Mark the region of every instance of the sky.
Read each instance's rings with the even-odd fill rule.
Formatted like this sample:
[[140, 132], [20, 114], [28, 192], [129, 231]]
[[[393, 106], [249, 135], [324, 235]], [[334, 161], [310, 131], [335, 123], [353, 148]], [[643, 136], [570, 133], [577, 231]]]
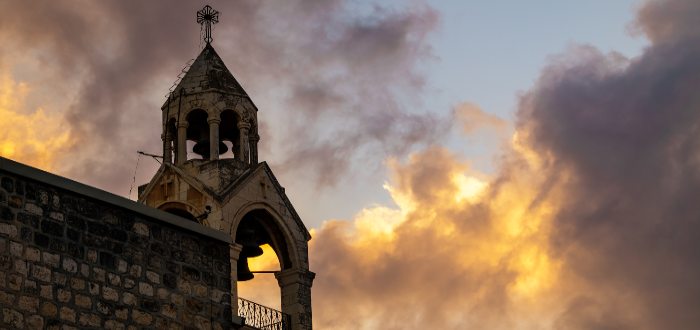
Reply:
[[[603, 1], [404, 1], [296, 0], [274, 2], [244, 1], [211, 1], [221, 13], [212, 44], [259, 108], [260, 160], [267, 160], [311, 232], [310, 268], [318, 274], [313, 286], [314, 326], [321, 329], [694, 329], [700, 328], [700, 206], [700, 95], [695, 90], [700, 80], [700, 3], [692, 0]], [[160, 146], [160, 105], [184, 63], [198, 54], [201, 44], [194, 14], [203, 2], [127, 1], [0, 1], [0, 155], [130, 198], [130, 187], [148, 182], [158, 165], [149, 158], [137, 159], [136, 149], [156, 153]], [[243, 296], [275, 306], [280, 294], [270, 278], [256, 279], [241, 290]], [[275, 267], [267, 252], [258, 267]]]

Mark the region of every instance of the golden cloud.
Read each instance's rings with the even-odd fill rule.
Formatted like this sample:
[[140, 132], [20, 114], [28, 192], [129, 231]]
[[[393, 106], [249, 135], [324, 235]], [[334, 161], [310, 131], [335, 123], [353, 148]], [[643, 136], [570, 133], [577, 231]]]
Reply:
[[41, 108], [31, 110], [26, 108], [26, 102], [32, 88], [25, 83], [17, 82], [6, 72], [0, 74], [0, 124], [0, 156], [12, 159], [21, 162], [49, 171], [54, 170], [57, 166], [62, 153], [70, 147], [71, 143], [70, 133], [66, 130], [67, 126], [62, 116], [48, 112]]

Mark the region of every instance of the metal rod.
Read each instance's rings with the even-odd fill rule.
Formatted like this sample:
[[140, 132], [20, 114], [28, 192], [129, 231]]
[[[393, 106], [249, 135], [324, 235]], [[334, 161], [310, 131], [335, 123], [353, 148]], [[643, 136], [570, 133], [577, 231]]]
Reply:
[[138, 151], [136, 152], [142, 155], [158, 158], [163, 158], [163, 156], [159, 155], [152, 154], [141, 151]]

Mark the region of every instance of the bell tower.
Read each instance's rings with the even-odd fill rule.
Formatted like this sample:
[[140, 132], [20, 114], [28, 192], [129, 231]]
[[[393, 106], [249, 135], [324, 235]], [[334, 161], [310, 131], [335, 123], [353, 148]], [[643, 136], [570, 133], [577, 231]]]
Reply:
[[[258, 132], [257, 108], [249, 96], [232, 74], [212, 46], [211, 26], [218, 22], [219, 12], [206, 5], [197, 15], [197, 22], [202, 25], [204, 46], [200, 53], [168, 95], [162, 107], [162, 121], [163, 163], [149, 183], [139, 188], [139, 202], [188, 219], [195, 225], [209, 226], [227, 232], [231, 238], [231, 304], [234, 314], [244, 318], [246, 325], [256, 328], [293, 329], [311, 329], [311, 287], [315, 274], [309, 271], [308, 250], [309, 233], [267, 163], [258, 161], [258, 143], [260, 139]], [[262, 323], [250, 312], [249, 301], [238, 297], [237, 282], [253, 279], [257, 270], [250, 270], [246, 259], [262, 254], [260, 246], [268, 243], [279, 259], [280, 270], [274, 272], [281, 291], [281, 313], [277, 311], [281, 328]]]

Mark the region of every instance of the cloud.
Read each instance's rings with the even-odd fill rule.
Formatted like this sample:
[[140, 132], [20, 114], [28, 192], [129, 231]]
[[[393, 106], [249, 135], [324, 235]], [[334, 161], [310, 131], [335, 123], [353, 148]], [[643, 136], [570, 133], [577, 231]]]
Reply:
[[29, 92], [29, 87], [25, 84], [15, 82], [7, 73], [0, 73], [0, 122], [0, 156], [14, 159], [48, 171], [53, 170], [61, 157], [61, 153], [70, 148], [73, 142], [69, 134], [61, 129], [65, 124], [60, 116], [46, 112], [43, 108], [30, 109], [26, 103], [26, 96]]
[[[377, 5], [361, 11], [352, 11], [350, 1], [324, 1], [296, 0], [274, 5], [257, 1], [219, 2], [211, 4], [221, 12], [221, 23], [215, 25], [214, 45], [260, 107], [262, 120], [276, 120], [262, 135], [263, 158], [292, 174], [301, 173], [315, 181], [318, 186], [333, 185], [360, 161], [379, 170], [383, 158], [374, 155], [404, 155], [421, 142], [437, 139], [441, 134], [437, 116], [427, 113], [409, 113], [398, 104], [398, 94], [417, 94], [421, 91], [422, 77], [416, 66], [431, 56], [426, 38], [438, 23], [438, 14], [424, 3], [414, 2], [396, 10]], [[0, 2], [0, 35], [11, 50], [1, 56], [10, 67], [22, 68], [21, 57], [34, 58], [45, 81], [29, 81], [32, 86], [42, 86], [43, 93], [29, 96], [50, 95], [65, 102], [51, 111], [63, 116], [70, 135], [78, 141], [67, 153], [71, 160], [56, 167], [59, 173], [116, 192], [125, 192], [136, 158], [135, 150], [157, 151], [161, 148], [159, 107], [168, 88], [188, 59], [196, 56], [199, 30], [193, 18], [200, 5], [193, 3], [168, 3], [156, 1], [146, 3], [135, 1], [57, 3], [48, 1]], [[31, 80], [32, 74], [13, 78], [18, 81]]]
[[462, 125], [462, 132], [468, 135], [476, 133], [479, 130], [492, 130], [498, 133], [506, 133], [506, 130], [509, 126], [508, 122], [501, 118], [492, 114], [483, 111], [481, 108], [474, 104], [467, 102], [458, 105], [453, 109], [456, 118]]
[[700, 77], [699, 21], [690, 18], [700, 7], [696, 1], [654, 1], [641, 8], [638, 22], [653, 42], [640, 57], [628, 59], [616, 53], [604, 54], [590, 46], [576, 46], [549, 62], [536, 84], [520, 98], [514, 137], [504, 151], [497, 173], [489, 178], [470, 169], [467, 163], [444, 148], [435, 146], [413, 154], [406, 162], [389, 161], [393, 178], [387, 186], [395, 205], [368, 206], [349, 221], [330, 220], [315, 232], [311, 245], [311, 268], [319, 274], [314, 285], [314, 322], [318, 328], [349, 329], [397, 329], [414, 328], [467, 329], [697, 329], [700, 325], [700, 287], [695, 283], [700, 276], [700, 209], [697, 202], [700, 190], [700, 99], [696, 90]]

